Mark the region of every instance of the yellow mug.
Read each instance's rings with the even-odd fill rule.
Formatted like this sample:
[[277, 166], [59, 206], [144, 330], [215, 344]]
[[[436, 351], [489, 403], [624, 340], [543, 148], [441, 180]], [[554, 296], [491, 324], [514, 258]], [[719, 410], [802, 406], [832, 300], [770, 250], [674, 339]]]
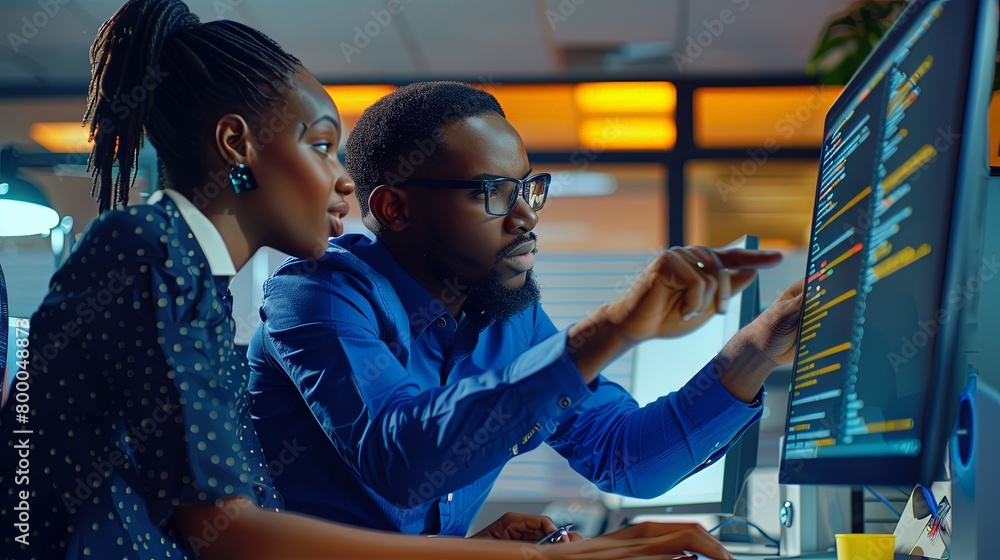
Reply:
[[837, 560], [893, 560], [895, 544], [895, 536], [891, 534], [836, 534]]

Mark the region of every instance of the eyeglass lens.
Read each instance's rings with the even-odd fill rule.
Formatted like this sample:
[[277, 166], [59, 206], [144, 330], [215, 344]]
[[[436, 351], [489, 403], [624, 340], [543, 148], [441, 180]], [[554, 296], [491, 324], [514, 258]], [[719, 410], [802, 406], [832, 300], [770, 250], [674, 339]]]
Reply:
[[[487, 193], [488, 209], [491, 214], [505, 214], [516, 204], [516, 197], [522, 193], [518, 188], [518, 183], [514, 181], [498, 181], [489, 188]], [[527, 202], [533, 211], [540, 210], [544, 204], [546, 192], [545, 179], [537, 178], [525, 183], [525, 191], [527, 195]]]

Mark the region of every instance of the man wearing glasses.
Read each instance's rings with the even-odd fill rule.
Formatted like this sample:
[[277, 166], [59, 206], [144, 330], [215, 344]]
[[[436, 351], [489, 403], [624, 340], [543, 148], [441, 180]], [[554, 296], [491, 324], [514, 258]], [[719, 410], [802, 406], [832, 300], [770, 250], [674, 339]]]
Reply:
[[[346, 164], [356, 183], [362, 218], [376, 240], [353, 234], [331, 239], [327, 254], [315, 261], [289, 261], [266, 282], [261, 324], [250, 345], [254, 421], [276, 484], [288, 508], [358, 526], [420, 534], [465, 536], [505, 462], [544, 443], [553, 447], [579, 472], [608, 492], [647, 498], [657, 497], [684, 477], [714, 462], [737, 436], [760, 417], [763, 380], [777, 364], [790, 363], [801, 299], [801, 285], [793, 286], [681, 390], [640, 408], [624, 389], [598, 375], [606, 365], [644, 339], [682, 335], [705, 323], [737, 291], [749, 285], [758, 267], [776, 264], [781, 255], [767, 252], [676, 247], [659, 256], [620, 301], [606, 305], [565, 331], [557, 331], [539, 303], [540, 291], [532, 272], [538, 241], [534, 232], [552, 177], [532, 170], [522, 142], [493, 96], [460, 83], [438, 82], [406, 85], [367, 108], [347, 142]], [[493, 526], [492, 535], [535, 541], [556, 527], [509, 521]], [[291, 458], [289, 446], [302, 450]]]

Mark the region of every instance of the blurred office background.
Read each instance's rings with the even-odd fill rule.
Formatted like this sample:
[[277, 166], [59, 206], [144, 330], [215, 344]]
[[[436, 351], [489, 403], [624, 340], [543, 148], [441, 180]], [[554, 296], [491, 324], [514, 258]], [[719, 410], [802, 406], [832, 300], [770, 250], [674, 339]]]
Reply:
[[[784, 264], [761, 274], [761, 301], [765, 306], [803, 273], [824, 115], [841, 88], [821, 85], [804, 70], [826, 22], [852, 3], [844, 0], [616, 0], [188, 0], [190, 7], [204, 20], [232, 18], [262, 30], [295, 55], [328, 86], [349, 131], [365, 107], [400, 84], [429, 79], [457, 79], [493, 92], [522, 136], [535, 168], [555, 174], [552, 197], [540, 215], [538, 272], [544, 287], [543, 300], [558, 326], [564, 326], [617, 295], [658, 250], [677, 244], [723, 245], [745, 234], [760, 236], [762, 247], [785, 252]], [[15, 176], [35, 187], [54, 213], [36, 218], [42, 231], [30, 236], [0, 237], [0, 259], [10, 288], [10, 316], [28, 317], [40, 302], [57, 261], [96, 213], [86, 169], [87, 132], [80, 127], [89, 72], [87, 52], [98, 28], [120, 5], [120, 0], [2, 0], [0, 8], [0, 145], [8, 146], [1, 182]], [[491, 521], [507, 510], [539, 511], [556, 499], [603, 505], [603, 498], [547, 447], [510, 463], [481, 519]], [[256, 256], [233, 282], [240, 336], [247, 339], [255, 325], [261, 283], [284, 257], [270, 250]], [[779, 370], [772, 379], [759, 448], [759, 466], [776, 466], [789, 384], [788, 371]], [[150, 148], [141, 162], [132, 202], [153, 188], [155, 161]], [[609, 367], [609, 378], [629, 386], [631, 354]], [[348, 222], [349, 231], [363, 231], [355, 209]]]

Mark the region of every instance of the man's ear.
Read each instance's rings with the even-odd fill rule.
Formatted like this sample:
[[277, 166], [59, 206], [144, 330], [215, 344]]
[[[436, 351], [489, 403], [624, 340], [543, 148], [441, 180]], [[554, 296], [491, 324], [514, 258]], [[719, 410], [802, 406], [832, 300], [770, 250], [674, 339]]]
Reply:
[[407, 199], [408, 192], [386, 185], [379, 185], [372, 190], [368, 201], [369, 211], [380, 226], [396, 233], [403, 232], [410, 224], [410, 206]]
[[251, 132], [248, 124], [244, 118], [237, 114], [226, 114], [217, 121], [214, 138], [216, 150], [223, 162], [230, 166], [241, 163], [248, 165], [253, 157], [253, 147], [250, 141]]

